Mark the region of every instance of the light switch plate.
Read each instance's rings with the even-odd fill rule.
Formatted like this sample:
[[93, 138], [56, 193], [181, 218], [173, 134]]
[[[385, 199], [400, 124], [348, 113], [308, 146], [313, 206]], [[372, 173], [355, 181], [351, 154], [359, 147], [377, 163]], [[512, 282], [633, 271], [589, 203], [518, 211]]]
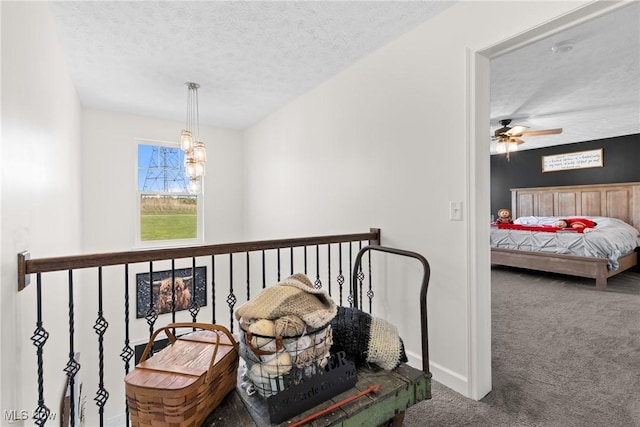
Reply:
[[460, 201], [451, 201], [450, 204], [450, 220], [461, 221], [462, 219], [462, 202]]

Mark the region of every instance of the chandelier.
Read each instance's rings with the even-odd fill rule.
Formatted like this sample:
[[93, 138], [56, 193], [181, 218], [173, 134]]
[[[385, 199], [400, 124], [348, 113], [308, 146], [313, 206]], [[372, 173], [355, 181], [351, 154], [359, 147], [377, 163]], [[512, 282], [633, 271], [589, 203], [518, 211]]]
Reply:
[[191, 82], [184, 83], [188, 87], [187, 102], [187, 113], [185, 129], [183, 129], [181, 134], [180, 145], [185, 154], [185, 171], [189, 179], [189, 192], [194, 194], [200, 192], [202, 178], [205, 174], [206, 151], [205, 147], [205, 143], [199, 140], [199, 121], [198, 92], [199, 84]]

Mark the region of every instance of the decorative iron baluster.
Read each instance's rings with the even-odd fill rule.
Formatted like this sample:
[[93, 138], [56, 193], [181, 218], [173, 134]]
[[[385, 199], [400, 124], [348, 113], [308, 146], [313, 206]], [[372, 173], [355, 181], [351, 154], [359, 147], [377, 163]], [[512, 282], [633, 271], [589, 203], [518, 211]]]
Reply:
[[[154, 286], [153, 279], [153, 261], [150, 261], [149, 266], [149, 307], [145, 316], [146, 321], [149, 326], [149, 333], [150, 339], [153, 334], [155, 323], [158, 317], [158, 314], [156, 308], [156, 304], [154, 304], [154, 300], [153, 287]], [[149, 357], [153, 355], [153, 349], [151, 349]]]
[[328, 270], [327, 274], [328, 284], [328, 291], [330, 296], [332, 296], [331, 281], [331, 244], [327, 244], [327, 250]]
[[319, 245], [316, 245], [316, 279], [314, 285], [316, 289], [318, 289], [322, 288], [322, 284], [320, 278], [320, 274], [319, 269], [320, 271], [319, 256]]
[[352, 242], [349, 242], [349, 288], [348, 303], [349, 301], [351, 307], [354, 307], [354, 303], [357, 301], [354, 301], [353, 289], [352, 276]]
[[[362, 311], [363, 307], [363, 291], [362, 293], [363, 286], [364, 274], [362, 270], [362, 264], [359, 265], [357, 276], [359, 289], [358, 295], [359, 297], [359, 306], [358, 306]], [[359, 241], [359, 247], [358, 245], [359, 250], [362, 249], [362, 241]]]
[[95, 398], [94, 399], [99, 409], [100, 426], [104, 425], [104, 406], [109, 397], [109, 393], [104, 387], [104, 348], [103, 343], [104, 339], [104, 335], [108, 327], [108, 323], [103, 315], [103, 297], [102, 267], [98, 267], [98, 316], [94, 325], [94, 329], [98, 336], [98, 347], [99, 375], [98, 390]]
[[[129, 265], [125, 264], [125, 283], [124, 287], [125, 307], [125, 340], [123, 348], [120, 354], [120, 356], [125, 365], [125, 376], [129, 371], [129, 363], [135, 353], [133, 349], [130, 345], [129, 324]], [[125, 396], [125, 407], [126, 427], [129, 427], [129, 412], [128, 403]]]
[[247, 296], [246, 300], [249, 301], [250, 297], [250, 260], [249, 251], [247, 251], [246, 254], [246, 289], [247, 291], [246, 296]]
[[369, 251], [368, 258], [368, 269], [369, 273], [368, 282], [368, 288], [367, 295], [369, 299], [369, 313], [373, 312], [372, 311], [372, 300], [374, 296], [374, 293], [372, 289], [372, 265], [371, 261], [372, 251]]
[[212, 298], [211, 296], [212, 310], [212, 323], [216, 325], [216, 316], [215, 295], [215, 255], [211, 255], [212, 273], [211, 292]]
[[292, 246], [290, 249], [290, 275], [293, 275], [294, 273], [294, 249]]
[[277, 252], [277, 281], [280, 282], [281, 278], [281, 267], [280, 254], [280, 250], [278, 247]]
[[307, 275], [307, 246], [304, 246], [304, 274]]
[[192, 318], [192, 322], [197, 322], [197, 316], [200, 310], [200, 306], [197, 300], [196, 285], [197, 280], [196, 273], [196, 259], [194, 256], [192, 259], [192, 274], [191, 285], [192, 289], [191, 294], [191, 303], [189, 309]]
[[[175, 284], [176, 280], [175, 271], [175, 259], [171, 259], [171, 277], [172, 301], [171, 307], [172, 315], [172, 322], [176, 323], [176, 308], [175, 304], [176, 300], [176, 289]], [[161, 298], [161, 288], [159, 290], [158, 298]], [[172, 332], [175, 334], [175, 328]]]
[[343, 289], [343, 285], [345, 281], [342, 270], [342, 243], [339, 243], [339, 274], [337, 278], [337, 280], [339, 287], [339, 305], [342, 306]]
[[266, 275], [265, 256], [265, 250], [262, 250], [262, 288], [264, 289], [266, 286]]
[[229, 254], [230, 264], [229, 274], [230, 276], [230, 283], [229, 294], [226, 301], [229, 307], [230, 315], [230, 329], [233, 334], [233, 329], [234, 324], [233, 319], [233, 309], [237, 301], [237, 299], [233, 291], [233, 254]]
[[45, 405], [44, 396], [43, 354], [43, 348], [50, 334], [43, 328], [42, 313], [42, 302], [41, 273], [37, 273], [36, 278], [36, 295], [37, 315], [36, 328], [31, 338], [32, 342], [37, 349], [37, 365], [38, 387], [38, 405], [34, 412], [33, 417], [37, 426], [43, 426], [49, 418], [50, 412], [49, 408]]
[[71, 427], [75, 427], [75, 376], [80, 368], [80, 364], [75, 360], [74, 341], [74, 334], [75, 330], [74, 321], [74, 309], [73, 286], [73, 270], [69, 270], [68, 275], [68, 296], [69, 300], [68, 307], [69, 329], [69, 359], [64, 370], [67, 374], [70, 393], [70, 412], [69, 412]]

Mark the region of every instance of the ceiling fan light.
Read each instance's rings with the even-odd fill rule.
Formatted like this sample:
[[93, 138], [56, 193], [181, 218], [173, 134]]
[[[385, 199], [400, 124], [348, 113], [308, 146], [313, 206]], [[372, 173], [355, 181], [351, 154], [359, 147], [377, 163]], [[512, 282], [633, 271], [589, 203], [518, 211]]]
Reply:
[[502, 154], [514, 152], [519, 150], [518, 149], [519, 143], [514, 141], [505, 140], [501, 141], [498, 141], [496, 148], [497, 153]]

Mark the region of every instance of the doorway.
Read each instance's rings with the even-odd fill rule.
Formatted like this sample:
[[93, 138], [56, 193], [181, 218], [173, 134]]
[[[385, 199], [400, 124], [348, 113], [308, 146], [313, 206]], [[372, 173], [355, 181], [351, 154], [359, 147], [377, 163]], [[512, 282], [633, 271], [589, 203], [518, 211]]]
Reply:
[[490, 60], [511, 51], [627, 5], [623, 2], [594, 2], [528, 31], [481, 50], [468, 49], [467, 54], [468, 75], [467, 98], [467, 146], [469, 157], [468, 188], [469, 224], [469, 245], [470, 251], [467, 269], [469, 276], [468, 284], [469, 306], [469, 344], [470, 352], [468, 372], [469, 397], [479, 400], [491, 391], [491, 277], [488, 221], [490, 214], [490, 189], [489, 140], [490, 98], [489, 94], [490, 76]]

